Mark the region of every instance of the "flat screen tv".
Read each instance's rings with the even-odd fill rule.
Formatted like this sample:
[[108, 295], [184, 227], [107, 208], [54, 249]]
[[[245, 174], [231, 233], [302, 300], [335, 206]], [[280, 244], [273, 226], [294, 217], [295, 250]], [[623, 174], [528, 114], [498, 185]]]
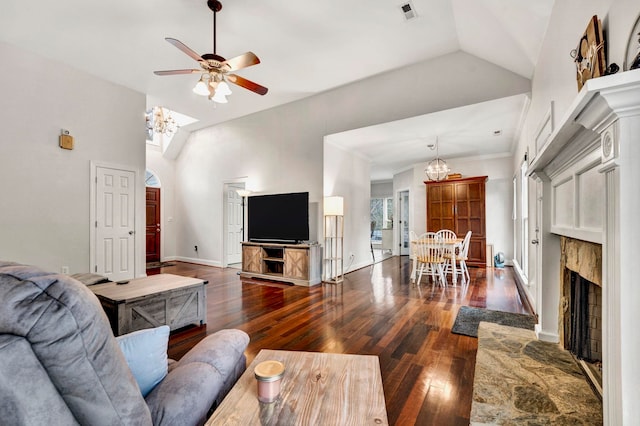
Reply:
[[309, 239], [309, 192], [304, 192], [296, 193], [250, 196], [248, 200], [247, 212], [248, 236], [249, 241], [262, 242], [299, 243]]

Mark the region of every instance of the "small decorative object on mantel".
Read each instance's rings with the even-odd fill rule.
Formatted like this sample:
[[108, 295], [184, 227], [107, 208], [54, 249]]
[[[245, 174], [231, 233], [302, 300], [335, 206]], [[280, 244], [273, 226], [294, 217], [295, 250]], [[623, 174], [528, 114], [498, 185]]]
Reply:
[[458, 179], [462, 178], [462, 174], [460, 173], [449, 173], [446, 179], [449, 180], [454, 179]]
[[587, 80], [605, 75], [606, 66], [604, 40], [601, 22], [595, 14], [589, 22], [584, 34], [580, 39], [576, 48], [571, 51], [571, 55], [576, 65], [576, 77], [579, 91]]
[[625, 70], [631, 70], [640, 68], [640, 15], [634, 25], [631, 31], [628, 42], [627, 47], [625, 59]]

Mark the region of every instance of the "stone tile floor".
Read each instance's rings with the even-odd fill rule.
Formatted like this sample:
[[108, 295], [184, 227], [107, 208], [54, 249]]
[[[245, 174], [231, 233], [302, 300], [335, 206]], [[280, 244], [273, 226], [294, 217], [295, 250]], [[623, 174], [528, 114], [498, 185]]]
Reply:
[[569, 352], [555, 344], [539, 341], [533, 331], [503, 326], [491, 323], [481, 322], [479, 328], [471, 417], [471, 425], [602, 425], [603, 421], [601, 401], [594, 394], [582, 371]]

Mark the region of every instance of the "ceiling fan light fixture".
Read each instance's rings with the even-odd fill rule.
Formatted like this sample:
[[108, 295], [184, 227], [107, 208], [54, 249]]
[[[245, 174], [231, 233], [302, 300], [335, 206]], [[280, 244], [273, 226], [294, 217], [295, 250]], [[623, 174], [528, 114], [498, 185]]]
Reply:
[[[260, 95], [264, 95], [268, 92], [267, 88], [247, 79], [231, 73], [260, 63], [260, 59], [252, 52], [247, 52], [228, 60], [216, 53], [216, 14], [223, 8], [219, 0], [207, 0], [207, 5], [213, 13], [213, 52], [200, 55], [175, 38], [166, 37], [165, 40], [199, 63], [200, 69], [185, 69], [154, 71], [154, 74], [161, 76], [201, 73], [200, 79], [193, 89], [194, 93], [207, 97], [221, 103], [227, 103], [225, 96], [231, 95], [231, 91], [225, 80], [228, 75], [228, 81]], [[218, 85], [223, 87], [218, 91]], [[221, 92], [216, 95], [216, 91]]]
[[217, 103], [227, 103], [228, 101], [225, 95], [216, 90], [216, 91], [213, 97], [211, 97], [211, 100]]
[[227, 96], [232, 94], [232, 90], [231, 92], [229, 85], [224, 81], [221, 81], [218, 85], [217, 90], [216, 88], [216, 93], [220, 93], [222, 95]]
[[204, 81], [202, 75], [201, 77], [193, 89], [193, 92], [198, 95], [203, 96], [208, 96], [209, 94], [209, 90], [206, 83]]

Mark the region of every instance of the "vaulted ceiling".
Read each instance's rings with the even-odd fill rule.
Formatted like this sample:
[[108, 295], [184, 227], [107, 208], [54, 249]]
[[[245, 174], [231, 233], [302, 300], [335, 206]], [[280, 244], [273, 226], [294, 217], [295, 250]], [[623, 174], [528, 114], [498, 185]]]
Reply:
[[[4, 0], [0, 23], [0, 40], [66, 64], [146, 94], [149, 106], [160, 105], [198, 119], [186, 130], [195, 130], [313, 95], [369, 77], [461, 50], [504, 68], [526, 78], [532, 77], [554, 0], [350, 0], [299, 1], [277, 0], [222, 0], [222, 9], [217, 16], [217, 53], [228, 59], [252, 50], [261, 60], [260, 64], [240, 70], [237, 74], [269, 88], [268, 95], [261, 96], [234, 85], [228, 104], [215, 104], [191, 92], [199, 75], [155, 76], [152, 71], [198, 67], [195, 61], [165, 41], [165, 37], [177, 38], [199, 54], [212, 53], [212, 14], [204, 0], [113, 0], [106, 2], [79, 0]], [[506, 113], [505, 120], [513, 120], [522, 111], [522, 103], [505, 101], [519, 111]], [[407, 21], [401, 7], [408, 2], [417, 17]]]

